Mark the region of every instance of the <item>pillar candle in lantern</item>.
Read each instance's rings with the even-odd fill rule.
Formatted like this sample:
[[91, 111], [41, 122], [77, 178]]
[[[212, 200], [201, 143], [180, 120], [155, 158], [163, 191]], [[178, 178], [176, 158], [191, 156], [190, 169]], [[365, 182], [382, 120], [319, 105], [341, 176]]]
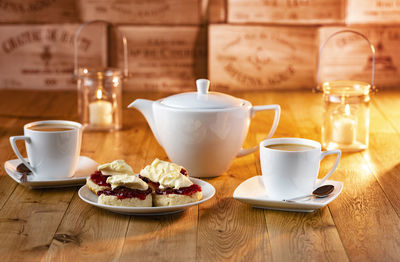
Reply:
[[105, 100], [101, 100], [102, 98], [102, 90], [98, 88], [97, 93], [97, 100], [89, 104], [89, 120], [90, 124], [97, 125], [108, 125], [112, 124], [112, 106], [111, 102]]
[[336, 116], [336, 119], [333, 121], [332, 126], [332, 141], [336, 142], [340, 144], [351, 144], [354, 142], [356, 134], [356, 122], [353, 118], [350, 111], [350, 107], [348, 103], [345, 106], [345, 111], [343, 115]]

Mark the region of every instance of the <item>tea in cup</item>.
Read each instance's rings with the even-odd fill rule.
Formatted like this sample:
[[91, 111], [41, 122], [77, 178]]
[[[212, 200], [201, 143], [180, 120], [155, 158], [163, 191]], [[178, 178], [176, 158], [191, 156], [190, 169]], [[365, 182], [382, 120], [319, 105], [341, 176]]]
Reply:
[[[33, 174], [35, 178], [39, 180], [44, 179], [51, 180], [56, 179], [60, 179], [72, 176], [76, 169], [80, 153], [82, 134], [82, 125], [78, 122], [59, 120], [49, 120], [45, 121], [40, 121], [29, 123], [24, 126], [24, 136], [14, 136], [10, 137], [10, 143], [16, 155], [22, 162]], [[28, 162], [20, 153], [16, 144], [17, 140], [25, 140], [25, 145], [28, 157]]]
[[[321, 151], [321, 144], [316, 141], [299, 138], [275, 138], [265, 140], [260, 143], [260, 158], [262, 174], [262, 180], [269, 196], [274, 199], [280, 200], [287, 198], [291, 198], [303, 195], [311, 194], [313, 190], [323, 184], [332, 174], [337, 167], [341, 156], [341, 151], [337, 150]], [[327, 174], [317, 183], [318, 174], [321, 160], [326, 156], [332, 154], [337, 155], [335, 164]]]

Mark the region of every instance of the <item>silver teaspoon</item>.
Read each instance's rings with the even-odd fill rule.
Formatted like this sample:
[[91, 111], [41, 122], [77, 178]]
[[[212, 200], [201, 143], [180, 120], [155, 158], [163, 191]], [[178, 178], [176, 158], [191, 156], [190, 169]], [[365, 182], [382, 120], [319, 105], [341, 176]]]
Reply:
[[333, 192], [334, 188], [334, 186], [332, 185], [326, 185], [319, 187], [314, 190], [311, 195], [306, 195], [302, 196], [283, 200], [285, 202], [294, 202], [297, 200], [298, 200], [309, 197], [313, 197], [322, 198], [326, 197], [331, 193]]

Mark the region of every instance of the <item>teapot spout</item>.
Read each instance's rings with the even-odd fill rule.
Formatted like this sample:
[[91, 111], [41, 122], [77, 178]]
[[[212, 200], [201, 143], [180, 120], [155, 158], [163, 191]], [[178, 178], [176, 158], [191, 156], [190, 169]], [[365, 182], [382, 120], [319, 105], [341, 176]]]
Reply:
[[145, 99], [137, 99], [127, 106], [129, 107], [127, 108], [135, 108], [139, 111], [140, 111], [147, 121], [153, 133], [157, 140], [160, 144], [161, 145], [158, 134], [157, 129], [155, 122], [153, 109], [153, 105], [154, 101], [149, 100]]

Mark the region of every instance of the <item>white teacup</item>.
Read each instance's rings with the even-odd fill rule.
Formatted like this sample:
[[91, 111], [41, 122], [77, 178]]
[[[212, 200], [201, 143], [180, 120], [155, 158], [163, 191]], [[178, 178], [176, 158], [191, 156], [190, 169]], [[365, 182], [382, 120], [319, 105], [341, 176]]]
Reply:
[[[332, 174], [338, 165], [341, 155], [341, 150], [321, 151], [321, 144], [315, 141], [301, 138], [275, 138], [265, 140], [260, 143], [260, 157], [263, 182], [269, 196], [274, 199], [280, 199], [291, 198], [304, 195], [311, 194], [313, 190], [325, 182]], [[337, 154], [336, 162], [330, 171], [316, 184], [321, 160], [326, 156], [332, 154]]]
[[[77, 167], [80, 151], [82, 136], [82, 125], [78, 122], [59, 120], [48, 120], [46, 121], [40, 121], [29, 123], [24, 126], [24, 136], [14, 136], [10, 137], [10, 142], [13, 149], [18, 158], [22, 161], [25, 166], [31, 170], [35, 178], [39, 180], [43, 179], [52, 180], [65, 178], [73, 175]], [[24, 139], [29, 163], [23, 157], [19, 151], [15, 141]]]

